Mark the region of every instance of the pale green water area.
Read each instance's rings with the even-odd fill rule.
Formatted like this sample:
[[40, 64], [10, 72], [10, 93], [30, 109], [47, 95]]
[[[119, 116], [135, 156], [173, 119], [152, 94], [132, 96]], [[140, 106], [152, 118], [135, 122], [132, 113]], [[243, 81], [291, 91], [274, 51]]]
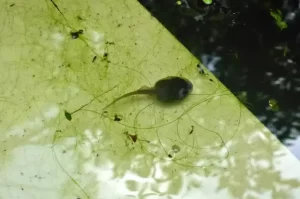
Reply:
[[[14, 1], [2, 0], [0, 4], [0, 81], [0, 199], [63, 199], [172, 198], [223, 198], [263, 199], [268, 198], [284, 199], [300, 197], [300, 164], [291, 154], [218, 80], [205, 70], [207, 75], [199, 74], [196, 64], [200, 63], [135, 0], [90, 0], [86, 1], [72, 0], [42, 0]], [[156, 81], [170, 75], [182, 76], [192, 81], [194, 88], [192, 94], [180, 103], [168, 106], [159, 103], [149, 96], [133, 96], [126, 98], [107, 108], [105, 114], [102, 109], [115, 98], [144, 86], [152, 86]], [[65, 111], [71, 113], [86, 104], [83, 108], [73, 114], [70, 122], [65, 116]], [[72, 37], [69, 32], [83, 31]]]

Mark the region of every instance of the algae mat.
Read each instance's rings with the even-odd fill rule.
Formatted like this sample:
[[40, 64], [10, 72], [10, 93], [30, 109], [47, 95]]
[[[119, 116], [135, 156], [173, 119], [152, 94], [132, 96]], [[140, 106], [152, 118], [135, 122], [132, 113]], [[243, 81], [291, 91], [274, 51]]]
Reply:
[[[299, 163], [261, 123], [212, 75], [202, 66], [204, 73], [196, 66], [200, 63], [135, 0], [108, 0], [70, 1], [36, 0], [22, 1], [1, 1], [0, 24], [0, 81], [0, 198], [64, 198], [68, 199], [153, 198], [294, 198], [299, 192], [300, 178]], [[180, 103], [166, 106], [149, 96], [130, 96], [104, 109], [115, 98], [144, 86], [152, 87], [158, 79], [175, 75], [187, 78], [193, 83], [194, 88], [190, 96]]]

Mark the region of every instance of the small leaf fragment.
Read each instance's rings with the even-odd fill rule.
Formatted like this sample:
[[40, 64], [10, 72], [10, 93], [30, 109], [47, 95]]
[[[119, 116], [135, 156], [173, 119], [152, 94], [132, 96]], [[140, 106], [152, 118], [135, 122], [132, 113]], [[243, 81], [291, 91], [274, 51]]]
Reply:
[[204, 3], [208, 5], [212, 3], [212, 0], [203, 0]]
[[279, 106], [277, 100], [273, 99], [270, 99], [269, 101], [269, 105], [271, 109], [271, 110], [276, 111], [280, 110], [279, 109]]
[[270, 15], [274, 18], [278, 27], [282, 30], [286, 28], [287, 28], [287, 26], [286, 22], [282, 19], [282, 15], [281, 11], [277, 9], [276, 11], [271, 9], [270, 11]]

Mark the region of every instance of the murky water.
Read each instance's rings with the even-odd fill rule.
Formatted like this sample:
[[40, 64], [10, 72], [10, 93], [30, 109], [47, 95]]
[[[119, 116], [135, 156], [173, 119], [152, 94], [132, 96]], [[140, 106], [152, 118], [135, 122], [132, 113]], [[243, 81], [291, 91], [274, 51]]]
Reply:
[[[93, 1], [30, 1], [3, 2], [1, 15], [0, 58], [1, 83], [0, 92], [0, 198], [43, 198], [90, 199], [141, 198], [193, 198], [197, 197], [210, 198], [269, 198], [275, 197], [292, 198], [299, 194], [300, 178], [299, 163], [257, 119], [243, 105], [234, 95], [189, 52], [160, 24], [135, 1]], [[194, 84], [193, 92], [183, 101], [177, 104], [165, 105], [148, 96], [131, 96], [112, 105], [104, 111], [104, 107], [123, 94], [137, 89], [144, 85], [150, 87], [159, 79], [172, 75], [186, 77]], [[282, 188], [273, 192], [277, 186]]]

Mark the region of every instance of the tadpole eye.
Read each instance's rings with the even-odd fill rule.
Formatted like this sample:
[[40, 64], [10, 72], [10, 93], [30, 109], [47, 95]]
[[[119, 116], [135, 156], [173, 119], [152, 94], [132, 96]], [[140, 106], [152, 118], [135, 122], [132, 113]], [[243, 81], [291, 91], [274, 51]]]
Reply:
[[191, 83], [188, 84], [188, 89], [189, 91], [193, 89], [193, 84]]
[[183, 92], [182, 93], [184, 96], [188, 94], [188, 90], [187, 89], [183, 89]]
[[180, 88], [179, 95], [179, 99], [181, 99], [185, 97], [186, 97], [189, 92], [189, 90], [187, 89], [182, 88], [181, 90]]

